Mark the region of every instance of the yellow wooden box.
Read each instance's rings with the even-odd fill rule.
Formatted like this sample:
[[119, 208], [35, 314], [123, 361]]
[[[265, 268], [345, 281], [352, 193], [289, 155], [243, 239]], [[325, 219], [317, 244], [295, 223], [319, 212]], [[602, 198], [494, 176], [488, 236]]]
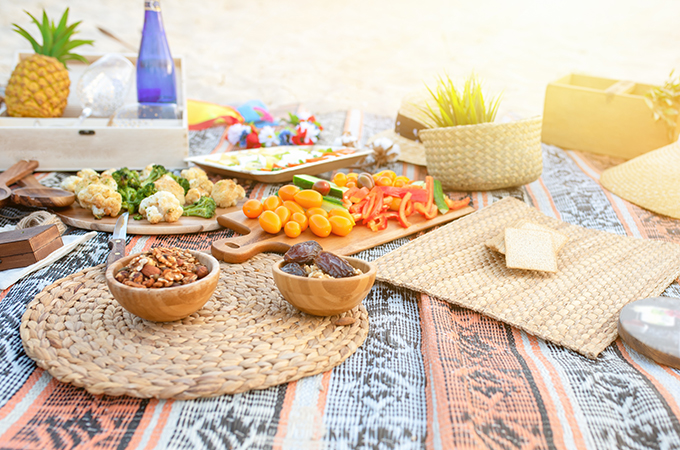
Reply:
[[[188, 129], [186, 109], [185, 75], [181, 57], [175, 57], [178, 105], [181, 115], [179, 119], [162, 119], [148, 120], [140, 127], [112, 127], [109, 118], [86, 118], [80, 126], [75, 127], [82, 110], [76, 91], [76, 86], [87, 65], [78, 61], [70, 61], [68, 65], [71, 83], [67, 106], [62, 117], [45, 119], [8, 117], [6, 112], [0, 115], [0, 170], [5, 170], [21, 159], [40, 161], [38, 170], [75, 171], [86, 168], [97, 170], [125, 167], [141, 170], [149, 164], [161, 164], [170, 169], [187, 167], [184, 158], [188, 157]], [[136, 86], [134, 72], [125, 104], [136, 104]], [[100, 53], [81, 53], [90, 63], [105, 55]], [[31, 52], [16, 52], [15, 63], [28, 56]], [[122, 54], [135, 65], [137, 54]]]
[[629, 159], [672, 143], [678, 136], [678, 126], [669, 134], [669, 129], [662, 120], [655, 121], [652, 111], [645, 101], [644, 95], [651, 90], [654, 86], [625, 81], [572, 74], [548, 84], [546, 91], [542, 132], [542, 139], [544, 143], [564, 148], [614, 156]]

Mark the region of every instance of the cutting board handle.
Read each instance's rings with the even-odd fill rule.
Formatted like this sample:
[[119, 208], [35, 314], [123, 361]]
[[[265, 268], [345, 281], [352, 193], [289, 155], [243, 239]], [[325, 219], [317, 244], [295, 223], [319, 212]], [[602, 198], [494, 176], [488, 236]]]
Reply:
[[27, 175], [31, 174], [34, 170], [38, 168], [40, 162], [33, 160], [29, 161], [25, 160], [21, 160], [9, 168], [0, 175], [0, 186], [8, 186], [12, 184], [21, 179]]
[[226, 238], [212, 242], [212, 255], [218, 259], [230, 263], [242, 263], [256, 255], [265, 252], [285, 253], [291, 246], [287, 244], [273, 240], [254, 242], [250, 242], [250, 236], [243, 236], [236, 238]]

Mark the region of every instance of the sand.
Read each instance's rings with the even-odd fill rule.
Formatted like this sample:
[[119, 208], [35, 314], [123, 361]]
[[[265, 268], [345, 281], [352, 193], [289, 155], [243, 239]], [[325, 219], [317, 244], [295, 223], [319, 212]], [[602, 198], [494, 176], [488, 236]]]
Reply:
[[[188, 79], [186, 89], [188, 97], [234, 106], [251, 99], [260, 99], [272, 108], [300, 102], [313, 112], [321, 113], [356, 108], [375, 114], [394, 117], [404, 95], [445, 72], [458, 81], [474, 70], [482, 78], [489, 93], [504, 91], [500, 112], [528, 117], [542, 113], [546, 83], [573, 72], [653, 84], [662, 84], [672, 69], [680, 67], [680, 1], [522, 0], [494, 0], [474, 2], [424, 0], [415, 1], [365, 0], [196, 1], [162, 0], [163, 16], [172, 52], [185, 58]], [[71, 18], [83, 21], [79, 38], [96, 40], [93, 52], [127, 52], [125, 47], [96, 30], [99, 25], [137, 47], [143, 23], [143, 0], [69, 0], [1, 0], [0, 11], [0, 84], [5, 84], [10, 75], [15, 51], [31, 47], [10, 28], [14, 21], [32, 32], [37, 29], [22, 10], [39, 15], [43, 7], [57, 20], [67, 4], [71, 9]]]

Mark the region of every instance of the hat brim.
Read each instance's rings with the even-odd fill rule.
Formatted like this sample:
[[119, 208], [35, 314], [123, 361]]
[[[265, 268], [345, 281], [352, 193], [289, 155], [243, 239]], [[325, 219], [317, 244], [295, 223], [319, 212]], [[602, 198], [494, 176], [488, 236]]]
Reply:
[[671, 217], [680, 220], [680, 157], [680, 144], [676, 142], [669, 145], [642, 155], [612, 168], [605, 170], [600, 177], [600, 184], [620, 197], [632, 203], [656, 213]]
[[423, 144], [403, 137], [392, 130], [386, 130], [371, 137], [367, 142], [368, 146], [375, 140], [381, 138], [387, 138], [391, 140], [400, 147], [400, 154], [397, 160], [421, 166], [426, 166], [425, 148]]

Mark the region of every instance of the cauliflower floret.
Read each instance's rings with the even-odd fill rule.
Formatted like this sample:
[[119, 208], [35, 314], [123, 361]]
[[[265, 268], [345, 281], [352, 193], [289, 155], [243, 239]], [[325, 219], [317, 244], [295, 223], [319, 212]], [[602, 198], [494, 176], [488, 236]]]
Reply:
[[209, 196], [210, 194], [196, 188], [190, 188], [185, 197], [186, 204], [189, 205], [194, 203], [199, 200], [202, 196]]
[[115, 216], [120, 212], [122, 201], [122, 197], [116, 190], [105, 184], [92, 183], [83, 188], [77, 195], [78, 202], [84, 208], [90, 209], [96, 219], [101, 219], [104, 215]]
[[140, 214], [153, 224], [163, 221], [168, 222], [176, 222], [182, 215], [183, 209], [178, 200], [173, 194], [165, 191], [160, 191], [142, 200], [139, 209]]
[[190, 167], [192, 168], [182, 170], [180, 175], [190, 181], [193, 179], [203, 178], [207, 178], [207, 173], [200, 168], [198, 167]]
[[110, 176], [118, 169], [112, 168], [107, 170], [103, 172], [102, 172], [101, 176]]
[[77, 176], [70, 176], [62, 180], [62, 181], [60, 185], [62, 189], [72, 192], [75, 192], [77, 184], [83, 179], [81, 177]]
[[181, 206], [186, 203], [185, 198], [184, 190], [180, 184], [176, 182], [173, 178], [166, 174], [154, 182], [155, 187], [159, 191], [163, 191], [168, 192], [175, 196], [178, 200]]
[[219, 180], [213, 187], [211, 195], [218, 207], [225, 208], [235, 206], [239, 200], [245, 198], [245, 190], [239, 185], [232, 180]]
[[140, 180], [142, 181], [146, 180], [149, 176], [153, 169], [153, 164], [149, 164], [143, 169], [140, 175]]
[[[207, 196], [211, 195], [213, 187], [213, 183], [209, 179], [205, 171], [201, 169], [196, 167], [192, 167], [181, 171], [181, 176], [189, 181], [191, 189], [196, 188], [203, 192], [202, 195]], [[187, 203], [190, 203], [187, 199]]]
[[77, 176], [84, 179], [98, 179], [99, 177], [98, 173], [92, 169], [86, 168], [78, 172], [77, 171]]
[[102, 175], [98, 180], [93, 183], [98, 184], [100, 184], [105, 185], [110, 187], [114, 190], [118, 190], [118, 186], [114, 178], [110, 175], [108, 175], [102, 174]]

